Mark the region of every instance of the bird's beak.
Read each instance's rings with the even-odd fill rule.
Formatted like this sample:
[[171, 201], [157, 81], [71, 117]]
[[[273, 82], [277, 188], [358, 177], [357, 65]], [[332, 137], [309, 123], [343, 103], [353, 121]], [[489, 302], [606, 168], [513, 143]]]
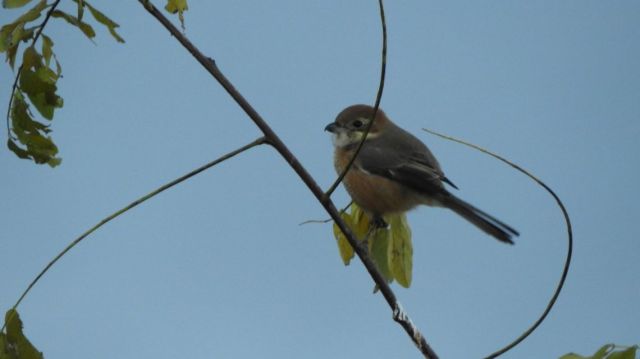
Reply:
[[337, 131], [339, 127], [335, 122], [332, 122], [325, 127], [325, 131], [327, 131], [333, 133], [337, 132]]

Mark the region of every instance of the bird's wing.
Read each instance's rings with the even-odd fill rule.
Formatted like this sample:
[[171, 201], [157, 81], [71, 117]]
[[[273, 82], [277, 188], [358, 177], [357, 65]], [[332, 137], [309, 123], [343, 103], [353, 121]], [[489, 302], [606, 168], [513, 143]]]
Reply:
[[425, 155], [421, 153], [413, 153], [409, 158], [405, 167], [408, 167], [407, 171], [415, 175], [418, 175], [423, 172], [427, 174], [431, 177], [440, 181], [446, 183], [456, 189], [458, 189], [458, 187], [446, 177], [438, 165], [434, 165], [430, 158], [425, 157]]
[[427, 194], [441, 193], [444, 189], [442, 183], [443, 182], [447, 183], [455, 187], [444, 175], [430, 153], [423, 151], [406, 151], [406, 149], [396, 149], [385, 146], [376, 146], [375, 143], [370, 146], [364, 146], [354, 165], [360, 169], [368, 173], [384, 177], [400, 183], [417, 191]]

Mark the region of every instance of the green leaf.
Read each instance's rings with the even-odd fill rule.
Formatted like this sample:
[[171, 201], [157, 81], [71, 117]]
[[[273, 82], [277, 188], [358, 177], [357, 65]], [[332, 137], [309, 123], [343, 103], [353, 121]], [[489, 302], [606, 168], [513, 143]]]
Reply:
[[23, 33], [24, 31], [24, 27], [25, 23], [21, 23], [17, 24], [13, 31], [11, 33], [11, 39], [9, 39], [9, 41], [8, 45], [10, 46], [14, 46], [18, 44], [22, 38]]
[[167, 5], [165, 6], [165, 10], [173, 14], [179, 13], [178, 14], [180, 23], [183, 30], [183, 32], [185, 28], [184, 23], [184, 18], [183, 13], [188, 10], [188, 7], [187, 0], [167, 0]]
[[615, 344], [607, 344], [598, 349], [599, 350], [590, 357], [588, 358], [595, 359], [601, 359], [603, 358], [615, 348]]
[[20, 158], [22, 159], [26, 159], [30, 158], [28, 151], [26, 151], [22, 149], [10, 138], [9, 137], [7, 144], [8, 148], [13, 152]]
[[23, 68], [28, 69], [36, 69], [43, 66], [42, 59], [41, 55], [32, 47], [27, 47], [23, 54]]
[[15, 60], [18, 48], [18, 46], [14, 46], [10, 48], [9, 48], [6, 53], [6, 60], [11, 68], [12, 69], [14, 69], [15, 65]]
[[15, 57], [21, 41], [26, 42], [30, 41], [33, 37], [35, 28], [31, 27], [26, 29], [24, 27], [25, 23], [21, 23], [10, 26], [5, 26], [0, 32], [0, 52], [6, 51], [6, 60], [10, 65], [13, 70], [15, 62]]
[[11, 309], [5, 314], [6, 333], [0, 334], [0, 349], [4, 349], [0, 353], [3, 357], [19, 359], [43, 359], [43, 355], [33, 345], [26, 337], [23, 332], [23, 324], [16, 310]]
[[25, 36], [32, 36], [32, 29], [25, 34], [24, 28], [25, 24], [40, 17], [42, 10], [47, 7], [46, 0], [41, 0], [39, 3], [19, 17], [11, 23], [5, 25], [0, 28], [0, 52], [7, 52], [7, 61], [13, 63], [15, 59], [10, 57], [9, 52], [11, 52], [14, 58], [20, 40], [25, 40]]
[[638, 348], [638, 346], [632, 346], [628, 348], [620, 351], [614, 352], [613, 352], [606, 358], [609, 359], [636, 359], [636, 352]]
[[389, 259], [389, 266], [394, 277], [400, 285], [406, 288], [410, 286], [412, 278], [412, 258], [413, 252], [411, 236], [411, 231], [407, 221], [405, 214], [391, 215], [387, 220], [390, 226], [391, 236], [388, 255]]
[[54, 44], [52, 40], [47, 36], [43, 34], [42, 35], [42, 55], [45, 61], [47, 68], [50, 64], [50, 60], [53, 54], [52, 48]]
[[57, 73], [50, 68], [46, 66], [41, 66], [43, 67], [38, 68], [36, 72], [36, 73], [41, 80], [54, 85], [57, 81], [59, 76], [58, 77]]
[[385, 228], [378, 228], [374, 230], [369, 242], [371, 256], [378, 269], [387, 282], [391, 282], [394, 276], [389, 266], [389, 260], [388, 256], [391, 237], [391, 231]]
[[85, 22], [81, 21], [76, 17], [59, 10], [54, 10], [51, 16], [55, 18], [62, 18], [70, 24], [80, 29], [89, 39], [93, 39], [96, 35], [94, 30], [92, 26]]
[[33, 40], [37, 27], [29, 27], [31, 28], [24, 29], [19, 39], [20, 40], [23, 42], [27, 43]]
[[40, 17], [41, 13], [47, 6], [47, 0], [42, 0], [32, 8], [19, 17], [10, 24], [16, 25], [22, 23], [26, 23], [37, 19]]
[[63, 104], [62, 100], [56, 93], [57, 89], [56, 84], [58, 77], [54, 71], [42, 64], [42, 56], [32, 47], [28, 47], [25, 51], [23, 57], [23, 66], [19, 80], [21, 90], [28, 95], [29, 99], [43, 117], [50, 120], [52, 119], [56, 108], [60, 108]]
[[84, 1], [82, 0], [76, 0], [77, 4], [77, 19], [80, 21], [82, 21], [84, 13]]
[[28, 104], [24, 101], [24, 96], [20, 90], [16, 89], [14, 96], [10, 114], [11, 130], [15, 135], [24, 148], [19, 147], [15, 142], [11, 141], [8, 144], [9, 149], [13, 151], [17, 156], [23, 158], [27, 156], [35, 162], [39, 164], [47, 164], [53, 168], [61, 163], [61, 159], [57, 157], [58, 149], [49, 136], [45, 135], [50, 132], [47, 126], [34, 120], [31, 116]]
[[[597, 350], [593, 355], [589, 356], [584, 356], [577, 354], [573, 353], [565, 354], [558, 359], [619, 359], [635, 359], [635, 349], [632, 357], [628, 358], [623, 356], [624, 357], [614, 357], [614, 355], [618, 355], [620, 352], [616, 353], [612, 353], [616, 346], [613, 344], [606, 344]], [[633, 346], [629, 349], [634, 348]]]
[[54, 168], [58, 166], [62, 163], [62, 158], [58, 157], [52, 157], [45, 163], [48, 165], [52, 168]]
[[[52, 51], [51, 50], [51, 54], [54, 60], [56, 65], [55, 76], [56, 80], [61, 77], [62, 69], [60, 64], [54, 52]], [[47, 63], [47, 67], [51, 64]], [[53, 47], [53, 43], [52, 42], [51, 47]], [[45, 63], [47, 61], [46, 57], [45, 59]]]
[[2, 332], [0, 332], [0, 359], [12, 359], [9, 355], [9, 351], [8, 347], [9, 345], [7, 342], [5, 334]]
[[9, 42], [10, 36], [9, 36], [13, 30], [14, 27], [9, 25], [4, 25], [0, 30], [0, 52], [5, 52], [9, 48], [11, 44]]
[[9, 9], [21, 7], [33, 0], [3, 0], [2, 6], [5, 8]]
[[110, 33], [118, 42], [123, 43], [125, 42], [123, 38], [114, 30], [120, 26], [101, 12], [93, 7], [88, 2], [84, 1], [85, 5], [87, 6], [95, 20], [107, 27]]
[[573, 353], [568, 353], [570, 354], [566, 354], [560, 357], [559, 359], [588, 359], [592, 357], [587, 357], [583, 356]]

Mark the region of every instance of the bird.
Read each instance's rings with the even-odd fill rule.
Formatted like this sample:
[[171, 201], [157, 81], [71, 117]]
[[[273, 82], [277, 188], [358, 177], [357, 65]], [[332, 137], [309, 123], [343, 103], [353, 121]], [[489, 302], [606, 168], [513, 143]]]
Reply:
[[368, 127], [370, 128], [362, 147], [349, 170], [343, 178], [343, 184], [353, 201], [379, 226], [386, 226], [383, 216], [404, 213], [420, 205], [448, 208], [489, 235], [504, 243], [513, 244], [513, 236], [519, 236], [518, 231], [489, 214], [452, 194], [444, 185], [457, 189], [455, 184], [445, 176], [437, 159], [423, 142], [391, 121], [382, 109], [378, 108], [373, 123], [374, 108], [368, 105], [359, 104], [347, 107], [339, 113], [334, 121], [326, 126], [325, 131], [331, 132], [334, 149], [334, 167], [338, 174], [344, 172], [360, 144]]

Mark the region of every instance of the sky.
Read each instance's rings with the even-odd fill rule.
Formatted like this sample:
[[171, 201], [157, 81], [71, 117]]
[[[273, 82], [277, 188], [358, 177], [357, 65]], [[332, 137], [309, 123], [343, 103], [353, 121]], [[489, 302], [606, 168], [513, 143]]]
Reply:
[[[542, 313], [559, 279], [567, 250], [566, 227], [553, 199], [523, 175], [485, 155], [421, 131], [427, 128], [453, 135], [502, 154], [537, 175], [557, 192], [570, 212], [575, 238], [574, 257], [566, 286], [544, 324], [503, 358], [555, 358], [572, 351], [588, 355], [605, 343], [640, 344], [639, 200], [640, 150], [640, 1], [540, 1], [386, 1], [388, 32], [387, 78], [381, 107], [398, 124], [424, 141], [438, 158], [447, 176], [461, 189], [455, 193], [520, 230], [515, 246], [500, 244], [448, 210], [423, 207], [409, 213], [414, 245], [413, 283], [409, 289], [391, 285], [405, 309], [441, 358], [479, 358], [494, 352], [521, 334]], [[330, 224], [298, 225], [305, 220], [328, 218], [318, 202], [274, 150], [264, 145], [246, 152], [164, 193], [103, 227], [67, 254], [42, 280], [19, 307], [28, 337], [47, 358], [236, 358], [259, 357], [347, 358], [420, 358], [380, 294], [372, 294], [373, 282], [358, 260], [342, 265]], [[94, 4], [118, 23], [126, 44], [117, 44], [102, 27], [93, 43], [58, 18], [45, 30], [64, 69], [58, 88], [66, 103], [56, 114], [51, 128], [64, 162], [54, 169], [18, 159], [5, 148], [0, 150], [0, 281], [0, 309], [8, 310], [34, 276], [73, 239], [105, 217], [161, 185], [260, 136], [259, 131], [228, 95], [136, 1]], [[192, 0], [186, 18], [186, 35], [212, 59], [272, 127], [324, 189], [335, 180], [330, 136], [322, 130], [346, 105], [374, 102], [379, 78], [381, 37], [377, 1], [253, 1], [209, 2]], [[7, 65], [0, 67], [0, 114], [6, 110], [13, 74]], [[349, 203], [342, 187], [332, 196], [338, 207]], [[0, 23], [12, 21], [20, 12], [2, 9]], [[74, 11], [69, 1], [62, 8]]]

